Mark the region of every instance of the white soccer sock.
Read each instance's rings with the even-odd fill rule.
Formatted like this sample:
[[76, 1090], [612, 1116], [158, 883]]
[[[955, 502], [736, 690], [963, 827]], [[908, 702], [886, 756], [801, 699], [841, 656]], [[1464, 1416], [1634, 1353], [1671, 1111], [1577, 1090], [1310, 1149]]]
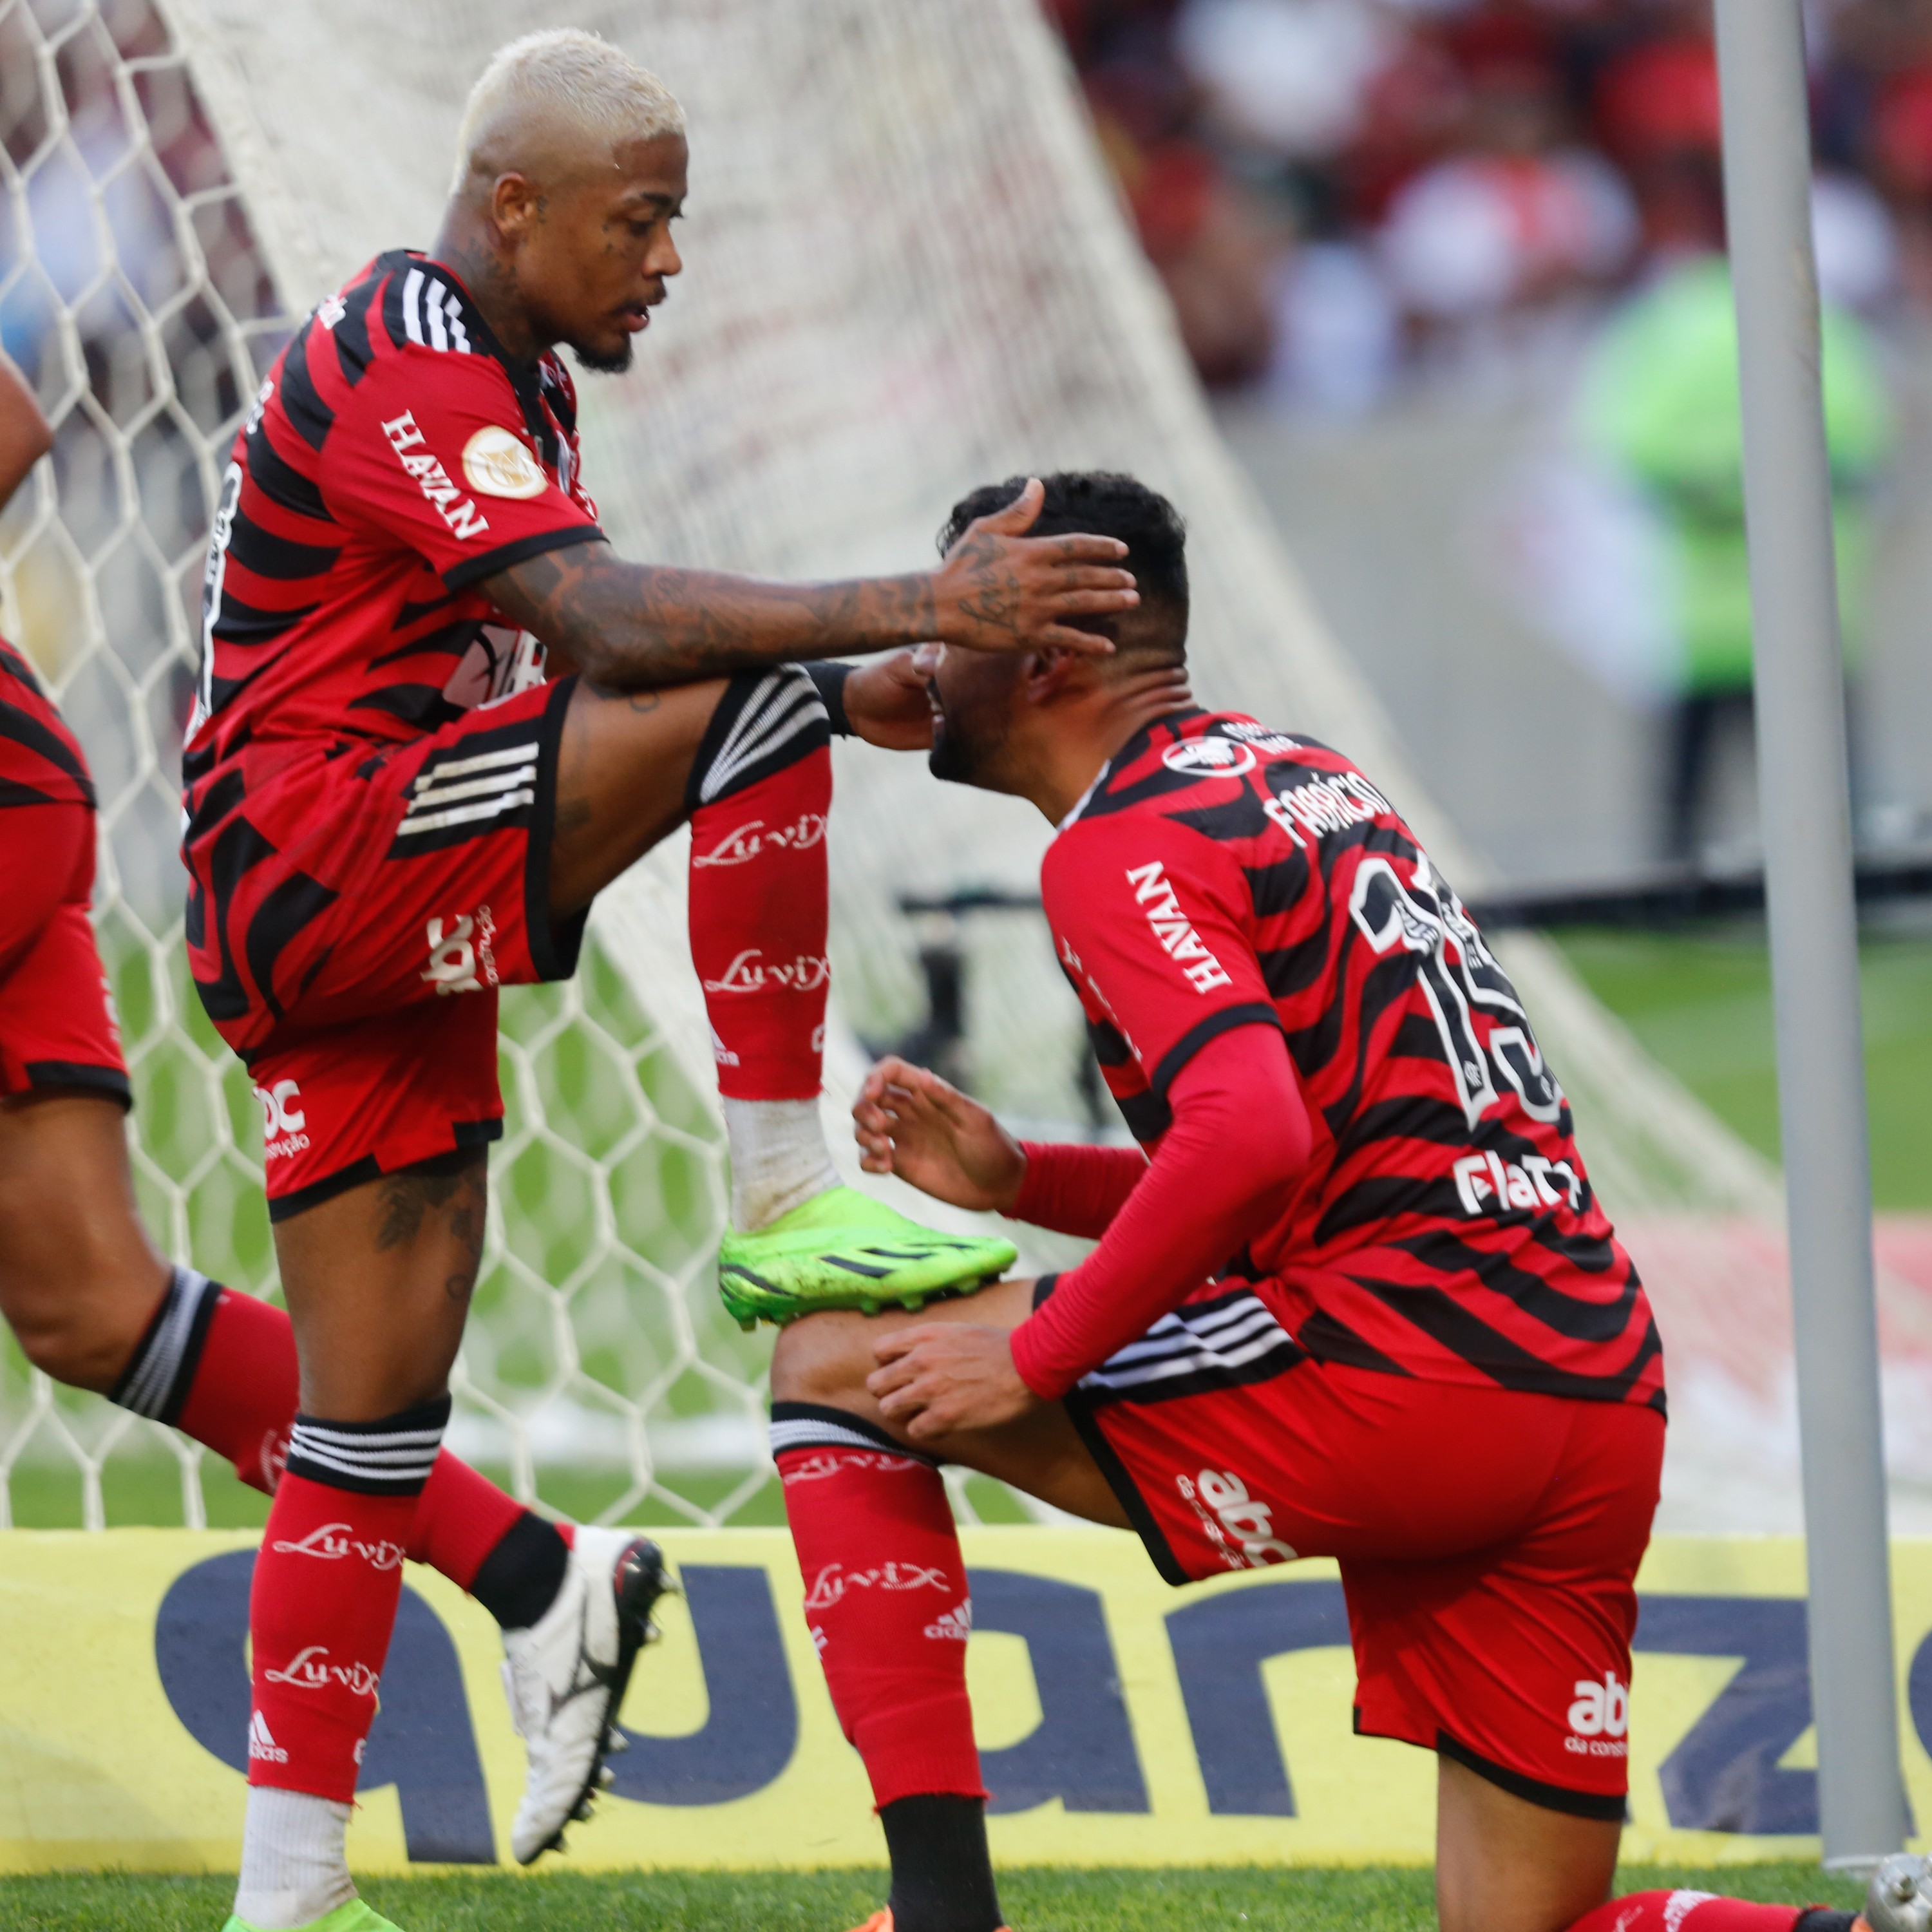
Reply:
[[240, 1875], [234, 1915], [265, 1932], [291, 1932], [336, 1909], [356, 1895], [346, 1862], [345, 1835], [352, 1807], [317, 1796], [265, 1786], [249, 1787]]
[[825, 1141], [818, 1100], [758, 1101], [724, 1098], [722, 1101], [732, 1171], [731, 1220], [738, 1232], [754, 1232], [821, 1192], [842, 1184]]

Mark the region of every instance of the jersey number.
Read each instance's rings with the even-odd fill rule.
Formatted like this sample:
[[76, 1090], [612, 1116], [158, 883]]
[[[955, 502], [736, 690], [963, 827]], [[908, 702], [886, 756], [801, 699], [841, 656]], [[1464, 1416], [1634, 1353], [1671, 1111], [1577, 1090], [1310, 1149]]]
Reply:
[[[1413, 881], [1405, 884], [1386, 858], [1370, 856], [1358, 868], [1349, 904], [1353, 922], [1378, 955], [1400, 945], [1414, 956], [1468, 1123], [1472, 1129], [1498, 1098], [1499, 1081], [1514, 1091], [1531, 1118], [1548, 1124], [1558, 1120], [1564, 1103], [1561, 1089], [1547, 1069], [1513, 986], [1485, 944], [1460, 900], [1420, 856]], [[1486, 1043], [1478, 1036], [1477, 1008], [1504, 1022], [1490, 1027]]]

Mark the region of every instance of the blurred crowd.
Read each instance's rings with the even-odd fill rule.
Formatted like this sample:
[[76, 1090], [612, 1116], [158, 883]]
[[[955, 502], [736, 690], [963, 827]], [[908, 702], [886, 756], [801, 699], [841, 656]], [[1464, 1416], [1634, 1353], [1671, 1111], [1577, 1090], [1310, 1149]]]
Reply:
[[[1518, 367], [1544, 342], [1576, 335], [1610, 298], [1677, 260], [1722, 245], [1718, 86], [1708, 0], [1045, 0], [1076, 64], [1097, 130], [1203, 378], [1217, 386], [1264, 382], [1298, 404], [1344, 411], [1370, 405], [1404, 376], [1433, 368]], [[1856, 311], [1932, 319], [1932, 0], [1812, 0], [1808, 9], [1817, 170], [1814, 217], [1827, 295]]]

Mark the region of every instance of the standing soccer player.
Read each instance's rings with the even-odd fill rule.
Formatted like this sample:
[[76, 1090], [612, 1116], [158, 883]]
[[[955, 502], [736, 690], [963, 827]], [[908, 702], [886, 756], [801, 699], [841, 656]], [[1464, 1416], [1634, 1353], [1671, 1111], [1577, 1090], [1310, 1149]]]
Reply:
[[[317, 306], [276, 362], [236, 440], [208, 553], [201, 688], [184, 754], [190, 962], [206, 1010], [267, 1098], [266, 1192], [301, 1365], [301, 1400], [251, 1597], [253, 1714], [280, 1754], [254, 1762], [234, 1932], [379, 1924], [352, 1892], [341, 1836], [398, 1599], [394, 1570], [349, 1562], [318, 1577], [298, 1552], [326, 1522], [372, 1550], [400, 1540], [414, 1517], [450, 1411], [447, 1382], [482, 1253], [487, 1144], [501, 1130], [495, 1035], [498, 988], [569, 975], [593, 895], [680, 824], [693, 830], [689, 934], [713, 1033], [733, 1168], [733, 1229], [720, 1258], [726, 1298], [743, 1321], [976, 1288], [1011, 1262], [1010, 1243], [933, 1234], [838, 1184], [817, 1121], [827, 974], [824, 839], [754, 836], [763, 828], [822, 827], [830, 806], [829, 706], [878, 742], [924, 740], [923, 695], [902, 664], [814, 681], [793, 662], [938, 638], [968, 650], [1110, 649], [1076, 626], [1131, 608], [1136, 595], [1112, 537], [1025, 537], [1040, 490], [968, 532], [935, 572], [803, 586], [626, 564], [604, 542], [578, 465], [574, 389], [555, 345], [591, 368], [620, 371], [680, 262], [670, 232], [686, 191], [683, 117], [662, 82], [589, 34], [532, 34], [496, 54], [466, 106], [449, 204], [432, 254], [384, 254]], [[554, 1697], [602, 1666], [559, 1652]]]
[[[1430, 1749], [1439, 1760], [1437, 1903], [1448, 1932], [1845, 1932], [1853, 1916], [1665, 1892], [1606, 1900], [1624, 1810], [1634, 1586], [1657, 1500], [1664, 1427], [1662, 1358], [1646, 1296], [1592, 1192], [1564, 1100], [1513, 988], [1461, 903], [1376, 786], [1335, 751], [1192, 703], [1184, 684], [1188, 595], [1181, 524], [1166, 501], [1124, 476], [1052, 477], [1038, 527], [1107, 531], [1124, 539], [1143, 602], [1107, 627], [1119, 648], [1104, 661], [1044, 650], [998, 661], [929, 652], [937, 775], [1029, 799], [1060, 829], [1042, 868], [1045, 912], [1110, 1088], [1141, 1150], [1016, 1143], [987, 1112], [928, 1072], [891, 1060], [873, 1072], [855, 1112], [866, 1162], [951, 1202], [1100, 1240], [1077, 1269], [910, 1315], [818, 1314], [785, 1330], [773, 1364], [772, 1442], [805, 1577], [896, 1560], [936, 1580], [916, 1592], [813, 1592], [813, 1634], [844, 1730], [866, 1760], [892, 1857], [891, 1932], [992, 1932], [999, 1924], [964, 1678], [967, 1582], [937, 1465], [958, 1461], [1092, 1520], [1134, 1529], [1172, 1583], [1319, 1555], [1340, 1558], [1358, 1670], [1357, 1729]], [[1867, 1912], [1884, 1932], [1924, 1927], [1922, 1861], [1902, 1858], [1882, 1873]], [[966, 498], [950, 530], [1013, 500], [1015, 481]]]
[[[162, 1258], [138, 1216], [125, 1141], [131, 1091], [89, 915], [96, 852], [95, 794], [82, 751], [23, 657], [0, 640], [0, 1311], [35, 1368], [184, 1432], [229, 1460], [244, 1484], [272, 1496], [285, 1463], [298, 1392], [296, 1343], [286, 1312]], [[536, 1516], [444, 1450], [436, 1456], [407, 1532], [386, 1556], [428, 1563], [482, 1601], [502, 1627], [513, 1712], [527, 1744], [530, 1778], [512, 1831], [512, 1847], [527, 1861], [550, 1845], [594, 1787], [604, 1741], [664, 1577], [656, 1546], [631, 1532], [556, 1524]], [[52, 440], [31, 392], [0, 355], [0, 504], [4, 506]], [[347, 1562], [334, 1524], [297, 1553], [310, 1565]], [[282, 1748], [265, 1726], [250, 1732], [250, 1759], [271, 1760]]]

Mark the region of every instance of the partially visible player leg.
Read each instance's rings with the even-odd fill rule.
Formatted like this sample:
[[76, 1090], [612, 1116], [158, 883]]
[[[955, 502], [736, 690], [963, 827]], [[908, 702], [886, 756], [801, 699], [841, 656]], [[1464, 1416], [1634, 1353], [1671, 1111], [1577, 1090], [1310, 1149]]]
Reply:
[[354, 1896], [341, 1844], [400, 1595], [401, 1562], [449, 1412], [446, 1383], [482, 1252], [486, 1192], [483, 1154], [477, 1150], [352, 1190], [276, 1224], [278, 1255], [303, 1367], [301, 1404], [256, 1566], [250, 1613], [253, 1648], [249, 1812], [235, 1916], [244, 1925], [274, 1931], [308, 1924]]
[[965, 1682], [965, 1648], [971, 1624], [969, 1588], [949, 1502], [936, 1466], [832, 1411], [788, 1403], [774, 1413], [773, 1447], [806, 1591], [805, 1612], [844, 1735], [864, 1761], [888, 1840], [894, 1876], [890, 1904], [898, 1932], [992, 1932], [1001, 1922], [982, 1821], [984, 1798]]
[[[225, 1288], [184, 1266], [171, 1266], [154, 1250], [134, 1205], [121, 1106], [94, 1094], [55, 1089], [0, 1104], [0, 1307], [30, 1361], [61, 1382], [100, 1392], [134, 1412], [172, 1425], [230, 1461], [244, 1483], [272, 1495], [280, 1475], [297, 1402], [296, 1351], [288, 1316], [280, 1307]], [[572, 1527], [542, 1519], [446, 1450], [439, 1454], [412, 1522], [407, 1553], [472, 1592], [506, 1630], [532, 1625], [555, 1600], [568, 1563]]]
[[1834, 1908], [1765, 1904], [1684, 1890], [1658, 1890], [1610, 1898], [1622, 1824], [1565, 1815], [1506, 1792], [1462, 1764], [1439, 1757], [1436, 1885], [1438, 1919], [1444, 1932], [1852, 1932], [1862, 1916]]
[[[128, 1082], [88, 916], [95, 855], [94, 814], [75, 803], [8, 808], [0, 856], [0, 1308], [31, 1362], [60, 1382], [102, 1393], [140, 1414], [172, 1424], [230, 1461], [244, 1483], [272, 1493], [281, 1468], [297, 1399], [296, 1347], [285, 1312], [161, 1258], [140, 1221], [126, 1145]], [[507, 1629], [532, 1624], [555, 1599], [568, 1558], [566, 1533], [536, 1517], [454, 1457], [441, 1456], [424, 1491], [409, 1552], [476, 1593]]]
[[[1828, 1907], [1769, 1904], [1682, 1889], [1654, 1891], [1610, 1899], [1575, 1922], [1571, 1932], [1908, 1932], [1906, 1926], [1892, 1927], [1868, 1905], [1864, 1914]], [[1924, 1861], [1914, 1858], [1910, 1862], [1922, 1873]]]
[[1439, 1757], [1436, 1885], [1438, 1919], [1443, 1932], [1851, 1932], [1858, 1916], [1848, 1911], [1758, 1903], [1684, 1890], [1660, 1890], [1610, 1898], [1622, 1823], [1568, 1815], [1504, 1791], [1464, 1765]]
[[686, 818], [692, 826], [688, 935], [710, 1018], [731, 1160], [733, 1229], [721, 1252], [721, 1283], [731, 1310], [746, 1327], [817, 1307], [918, 1304], [928, 1294], [969, 1289], [997, 1276], [1015, 1258], [1012, 1244], [994, 1238], [935, 1234], [838, 1182], [818, 1116], [828, 972], [826, 833], [832, 790], [826, 712], [808, 677], [794, 668], [654, 694], [607, 694], [580, 681], [572, 692], [560, 753], [550, 875], [550, 904], [560, 915], [580, 911], [596, 892]]
[[154, 1250], [138, 1220], [123, 1136], [129, 1084], [88, 914], [95, 867], [95, 814], [83, 803], [44, 803], [7, 807], [0, 820], [0, 1308], [31, 1361], [63, 1382], [103, 1392], [113, 1388], [170, 1281], [169, 1266]]
[[722, 693], [686, 782], [692, 835], [688, 927], [693, 962], [704, 992], [732, 1160], [732, 1226], [743, 1233], [758, 1230], [839, 1184], [818, 1112], [829, 972], [826, 950], [829, 916], [826, 841], [832, 788], [827, 719], [813, 686], [800, 674], [734, 680]]
[[[1621, 1821], [1580, 1816], [1546, 1808], [1505, 1790], [1461, 1762], [1438, 1754], [1436, 1889], [1438, 1920], [1443, 1932], [1557, 1932], [1600, 1905], [1610, 1894], [1622, 1828]], [[1774, 1928], [1703, 1926], [1698, 1932], [1791, 1932], [1788, 1918]], [[1665, 1932], [1660, 1923], [1642, 1932]]]
[[[1031, 1310], [1031, 1283], [1008, 1282], [983, 1289], [969, 1301], [938, 1302], [922, 1315], [829, 1312], [808, 1316], [784, 1329], [774, 1354], [771, 1438], [806, 1591], [806, 1611], [844, 1732], [866, 1762], [891, 1856], [892, 1932], [993, 1932], [1001, 1922], [983, 1824], [984, 1798], [964, 1676], [970, 1598], [950, 1508], [935, 1460], [894, 1438], [864, 1385], [879, 1334], [919, 1320], [962, 1320], [1010, 1328]], [[1058, 1406], [991, 1439], [946, 1445], [958, 1457], [1004, 1474], [1069, 1509], [1114, 1523], [1126, 1519]]]

